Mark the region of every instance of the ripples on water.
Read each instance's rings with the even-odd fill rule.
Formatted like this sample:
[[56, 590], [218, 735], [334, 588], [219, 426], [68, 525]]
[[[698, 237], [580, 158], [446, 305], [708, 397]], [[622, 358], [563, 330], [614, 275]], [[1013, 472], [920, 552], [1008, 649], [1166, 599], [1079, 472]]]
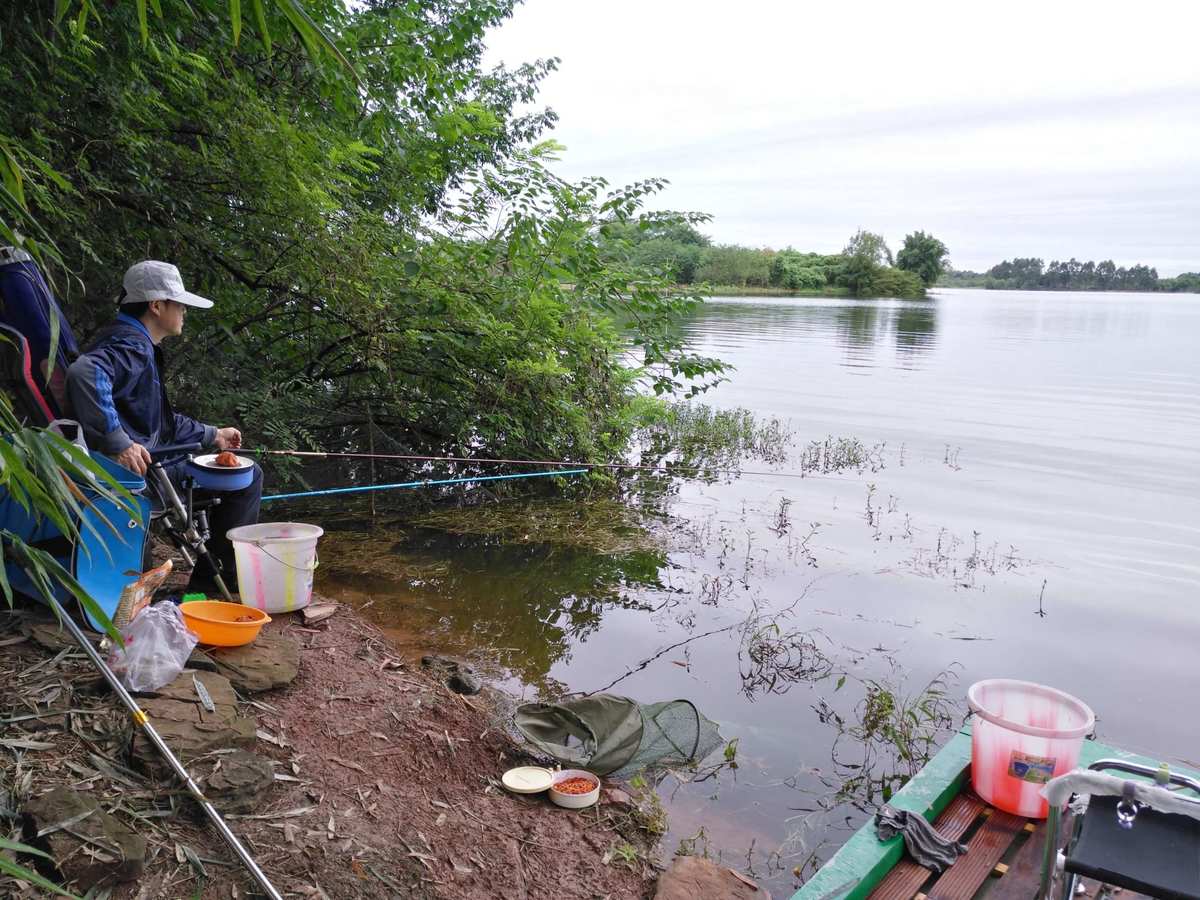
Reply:
[[[798, 441], [783, 472], [796, 472], [803, 445], [833, 435], [881, 447], [878, 466], [801, 479], [747, 476], [724, 483], [675, 482], [667, 498], [662, 549], [608, 556], [565, 546], [553, 534], [465, 536], [409, 529], [395, 547], [408, 570], [368, 574], [334, 562], [328, 568], [348, 599], [371, 597], [379, 620], [459, 652], [483, 645], [516, 691], [596, 690], [669, 645], [727, 625], [731, 629], [681, 646], [628, 676], [615, 689], [646, 701], [690, 696], [738, 742], [739, 765], [699, 784], [661, 785], [673, 822], [667, 845], [692, 837], [786, 893], [792, 867], [830, 852], [865, 817], [863, 798], [835, 794], [847, 771], [833, 760], [838, 716], [853, 722], [870, 680], [906, 677], [912, 689], [957, 663], [957, 694], [978, 677], [1009, 676], [1047, 682], [1082, 696], [1097, 711], [1102, 738], [1195, 762], [1195, 728], [1187, 718], [1200, 686], [1194, 648], [1200, 636], [1200, 352], [1200, 296], [943, 291], [927, 302], [728, 298], [709, 303], [687, 325], [694, 348], [737, 366], [730, 380], [701, 399], [720, 407], [741, 407], [789, 421]], [[787, 690], [746, 690], [746, 636], [737, 623], [787, 609], [778, 628], [812, 636], [804, 651], [823, 655]]]

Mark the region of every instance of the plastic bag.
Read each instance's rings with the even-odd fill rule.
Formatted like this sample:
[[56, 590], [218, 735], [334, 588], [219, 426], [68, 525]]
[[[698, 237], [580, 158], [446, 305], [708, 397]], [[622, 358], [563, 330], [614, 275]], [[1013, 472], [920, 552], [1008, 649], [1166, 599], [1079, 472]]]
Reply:
[[120, 631], [125, 647], [114, 647], [109, 662], [110, 667], [127, 689], [134, 691], [154, 691], [168, 684], [180, 674], [198, 641], [197, 637], [187, 627], [178, 606], [169, 600], [159, 602], [142, 610]]

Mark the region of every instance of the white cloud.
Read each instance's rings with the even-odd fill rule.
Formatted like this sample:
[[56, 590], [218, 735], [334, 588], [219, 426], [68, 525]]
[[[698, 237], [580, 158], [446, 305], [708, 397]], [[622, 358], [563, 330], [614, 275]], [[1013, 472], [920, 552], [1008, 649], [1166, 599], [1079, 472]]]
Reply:
[[547, 80], [540, 99], [561, 115], [555, 136], [569, 148], [559, 169], [569, 177], [599, 174], [621, 183], [653, 175], [672, 179], [661, 205], [713, 213], [708, 232], [719, 241], [834, 250], [859, 226], [884, 232], [895, 246], [910, 229], [931, 230], [949, 244], [956, 266], [981, 269], [1011, 255], [1094, 258], [1157, 265], [1163, 275], [1200, 268], [1200, 60], [1192, 45], [1200, 23], [1200, 5], [1177, 3], [894, 3], [816, 4], [745, 1], [739, 4], [666, 0], [530, 0], [489, 39], [489, 57], [513, 64], [540, 56], [561, 56], [562, 69]]

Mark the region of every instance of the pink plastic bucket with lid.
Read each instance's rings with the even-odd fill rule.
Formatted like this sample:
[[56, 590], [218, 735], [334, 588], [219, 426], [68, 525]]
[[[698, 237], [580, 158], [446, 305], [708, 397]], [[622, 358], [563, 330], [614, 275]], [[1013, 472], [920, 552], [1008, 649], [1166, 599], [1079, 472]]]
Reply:
[[1045, 818], [1049, 808], [1040, 793], [1042, 786], [1052, 778], [1070, 771], [1077, 766], [1083, 739], [1094, 729], [1095, 717], [1091, 709], [1078, 698], [1056, 689], [1035, 683], [1008, 679], [991, 679], [974, 683], [967, 692], [968, 704], [977, 717], [972, 727], [972, 787], [982, 799], [1003, 811], [1031, 818]]

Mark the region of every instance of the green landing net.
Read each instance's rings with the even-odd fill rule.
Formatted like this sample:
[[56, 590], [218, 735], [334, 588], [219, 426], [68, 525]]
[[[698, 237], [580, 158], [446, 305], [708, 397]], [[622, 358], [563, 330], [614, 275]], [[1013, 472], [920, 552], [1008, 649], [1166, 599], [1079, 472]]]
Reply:
[[564, 765], [588, 770], [597, 774], [626, 777], [646, 768], [699, 762], [724, 743], [716, 724], [701, 714], [692, 702], [681, 699], [645, 704], [618, 695], [595, 694], [565, 699], [556, 704], [534, 703], [521, 705], [515, 712], [514, 725], [529, 742]]

